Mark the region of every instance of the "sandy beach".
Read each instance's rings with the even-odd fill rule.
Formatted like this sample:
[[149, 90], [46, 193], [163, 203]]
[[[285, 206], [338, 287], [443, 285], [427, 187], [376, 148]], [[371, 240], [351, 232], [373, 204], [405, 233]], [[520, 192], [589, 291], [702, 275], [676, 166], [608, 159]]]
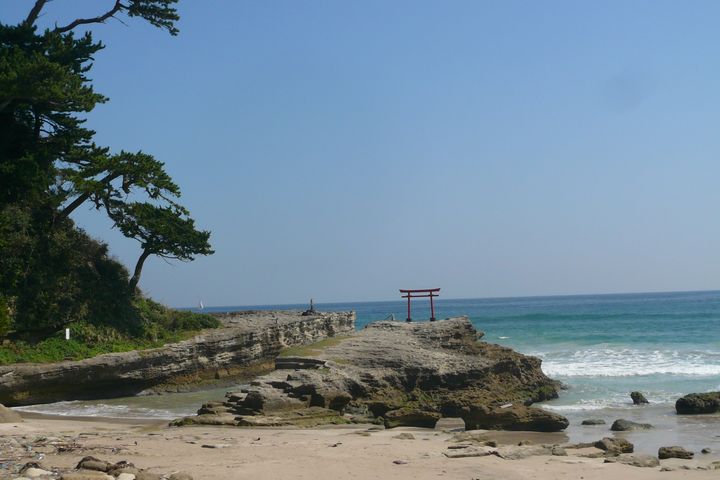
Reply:
[[[663, 460], [660, 467], [644, 468], [605, 462], [603, 458], [580, 457], [594, 449], [567, 449], [568, 456], [537, 456], [516, 460], [507, 460], [493, 455], [481, 457], [449, 458], [445, 455], [458, 431], [450, 421], [440, 424], [435, 430], [405, 427], [385, 430], [372, 425], [305, 429], [271, 429], [193, 426], [172, 429], [165, 422], [128, 420], [98, 420], [87, 418], [61, 418], [26, 414], [24, 423], [0, 425], [0, 438], [4, 466], [11, 458], [19, 465], [36, 460], [47, 470], [73, 468], [82, 457], [90, 455], [113, 463], [126, 460], [147, 471], [165, 475], [180, 471], [188, 473], [195, 479], [260, 478], [264, 479], [283, 478], [326, 480], [342, 478], [375, 479], [395, 478], [402, 479], [555, 479], [570, 478], [587, 480], [613, 478], [651, 479], [656, 478], [717, 478], [717, 471], [697, 470], [711, 462], [699, 455], [693, 461]], [[487, 436], [496, 440], [500, 446], [525, 440], [534, 443], [564, 443], [564, 434], [488, 432]], [[4, 468], [0, 474], [5, 478], [18, 478]]]

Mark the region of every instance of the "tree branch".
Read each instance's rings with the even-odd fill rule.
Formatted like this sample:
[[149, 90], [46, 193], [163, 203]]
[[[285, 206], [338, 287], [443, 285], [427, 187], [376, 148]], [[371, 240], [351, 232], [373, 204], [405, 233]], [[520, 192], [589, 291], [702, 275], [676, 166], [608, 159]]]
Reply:
[[[61, 220], [66, 218], [77, 208], [90, 198], [92, 194], [91, 192], [85, 192], [77, 197], [75, 200], [65, 207], [62, 211], [58, 212], [52, 223], [56, 224]], [[112, 173], [107, 175], [107, 176], [100, 180], [100, 182], [106, 184], [117, 178], [120, 174], [116, 173]]]
[[95, 17], [91, 18], [77, 19], [67, 25], [63, 27], [59, 27], [55, 28], [54, 33], [64, 33], [73, 29], [80, 25], [87, 24], [98, 23], [102, 23], [109, 18], [113, 17], [116, 13], [127, 7], [123, 6], [120, 0], [116, 0], [114, 7], [110, 10], [102, 15]]
[[23, 23], [27, 26], [32, 26], [37, 19], [47, 0], [36, 0], [35, 4], [29, 13], [27, 18]]

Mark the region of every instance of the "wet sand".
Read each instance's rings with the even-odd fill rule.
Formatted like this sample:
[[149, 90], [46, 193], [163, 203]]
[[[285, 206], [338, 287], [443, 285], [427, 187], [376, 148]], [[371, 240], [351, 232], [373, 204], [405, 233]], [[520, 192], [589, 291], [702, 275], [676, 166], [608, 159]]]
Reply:
[[[42, 457], [40, 463], [46, 468], [73, 468], [83, 456], [90, 455], [112, 462], [127, 460], [144, 469], [161, 474], [183, 471], [198, 479], [261, 479], [286, 478], [316, 480], [335, 480], [341, 478], [380, 479], [392, 478], [405, 479], [530, 479], [547, 480], [561, 478], [596, 480], [611, 478], [635, 479], [674, 478], [706, 479], [718, 477], [718, 471], [680, 469], [662, 473], [659, 468], [645, 468], [603, 463], [603, 458], [586, 458], [577, 456], [578, 451], [568, 450], [569, 456], [537, 456], [519, 460], [505, 460], [495, 456], [460, 458], [449, 458], [444, 455], [454, 433], [452, 422], [446, 422], [435, 430], [412, 428], [384, 430], [359, 425], [312, 429], [251, 429], [231, 427], [193, 427], [171, 428], [163, 421], [118, 420], [57, 417], [24, 413], [25, 422], [18, 424], [0, 424], [0, 439], [3, 443], [2, 459], [17, 458], [19, 464]], [[566, 437], [561, 434], [548, 435], [517, 432], [487, 432], [488, 436], [502, 443], [515, 444], [521, 440], [543, 443], [560, 443]], [[669, 467], [708, 465], [709, 460], [698, 454], [693, 461], [661, 460], [661, 465]], [[11, 438], [28, 444], [39, 438], [51, 439], [31, 450], [7, 447]], [[59, 453], [51, 444], [55, 439], [60, 442], [72, 441], [74, 448]], [[414, 439], [395, 438], [402, 433], [410, 433]], [[4, 469], [4, 478], [15, 478]]]

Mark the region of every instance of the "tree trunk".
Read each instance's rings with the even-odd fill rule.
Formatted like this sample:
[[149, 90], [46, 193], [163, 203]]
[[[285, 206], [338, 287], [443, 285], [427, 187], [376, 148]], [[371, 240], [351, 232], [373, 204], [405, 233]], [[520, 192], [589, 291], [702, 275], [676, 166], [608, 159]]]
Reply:
[[137, 261], [134, 271], [133, 275], [129, 282], [129, 286], [131, 295], [134, 295], [140, 278], [144, 262], [148, 257], [152, 253], [145, 249]]

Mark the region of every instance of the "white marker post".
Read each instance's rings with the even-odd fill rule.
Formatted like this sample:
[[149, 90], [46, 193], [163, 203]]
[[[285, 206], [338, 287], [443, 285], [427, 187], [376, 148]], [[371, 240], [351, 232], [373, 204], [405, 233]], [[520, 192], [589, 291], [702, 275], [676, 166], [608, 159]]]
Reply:
[[65, 339], [68, 340], [70, 339], [70, 330], [71, 329], [67, 328], [65, 330]]

